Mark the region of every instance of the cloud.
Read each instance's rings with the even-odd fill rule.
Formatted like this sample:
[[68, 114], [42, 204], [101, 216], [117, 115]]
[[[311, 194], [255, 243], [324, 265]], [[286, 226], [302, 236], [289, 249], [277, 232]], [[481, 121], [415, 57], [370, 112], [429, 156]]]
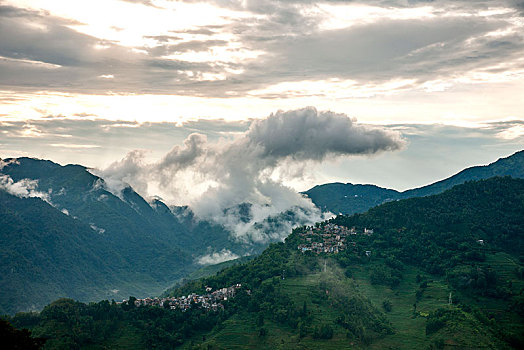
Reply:
[[201, 265], [212, 265], [221, 263], [226, 261], [233, 260], [239, 258], [239, 256], [226, 249], [224, 249], [219, 252], [215, 252], [202, 256], [197, 259], [196, 260], [197, 263]]
[[107, 185], [117, 192], [129, 184], [144, 196], [159, 195], [173, 204], [189, 205], [198, 217], [211, 220], [230, 229], [237, 240], [259, 242], [268, 241], [277, 230], [280, 238], [285, 237], [290, 227], [274, 229], [268, 226], [266, 219], [288, 211], [292, 222], [313, 222], [321, 219], [322, 215], [310, 201], [281, 183], [287, 178], [302, 177], [301, 167], [296, 167], [297, 171], [286, 172], [287, 168], [346, 156], [369, 155], [400, 149], [406, 144], [399, 133], [379, 128], [360, 125], [346, 115], [332, 112], [319, 112], [312, 107], [275, 113], [264, 119], [253, 121], [248, 130], [233, 139], [221, 139], [211, 144], [204, 135], [196, 133], [189, 135], [182, 146], [176, 146], [157, 162], [148, 161], [146, 152], [137, 150], [129, 153], [121, 160], [102, 170], [94, 170], [95, 174], [105, 179]]
[[[523, 37], [514, 33], [508, 33], [501, 37], [484, 37], [485, 34], [508, 25], [505, 21], [498, 19], [488, 20], [474, 17], [461, 17], [401, 20], [395, 19], [384, 19], [378, 22], [360, 24], [335, 30], [317, 31], [313, 33], [258, 42], [246, 41], [269, 53], [247, 64], [244, 76], [254, 83], [263, 75], [265, 86], [286, 82], [303, 80], [304, 75], [311, 81], [328, 79], [353, 80], [357, 86], [382, 83], [398, 79], [414, 79], [411, 89], [437, 76], [449, 78], [477, 69], [483, 69], [501, 62], [500, 50], [506, 52], [504, 60], [518, 64], [524, 45]], [[501, 42], [506, 43], [501, 47], [494, 46]]]
[[248, 148], [263, 147], [261, 157], [265, 159], [282, 159], [288, 157], [298, 160], [311, 160], [320, 161], [329, 156], [363, 154], [371, 154], [382, 151], [399, 150], [404, 144], [399, 135], [382, 129], [359, 125], [344, 114], [329, 112], [319, 112], [314, 108], [310, 107], [302, 109], [284, 112], [280, 111], [263, 120], [254, 122], [246, 135]]
[[[209, 142], [215, 142], [222, 138], [230, 138], [234, 135], [245, 131], [249, 127], [250, 121], [229, 122], [224, 120], [200, 120], [190, 121], [178, 124], [169, 122], [155, 123], [139, 123], [135, 122], [85, 118], [67, 119], [41, 119], [22, 121], [0, 121], [0, 156], [5, 158], [23, 155], [53, 160], [60, 163], [79, 162], [86, 167], [105, 167], [116, 159], [120, 159], [131, 150], [138, 148], [153, 150], [148, 156], [158, 159], [168, 153], [174, 144], [181, 144], [191, 133], [198, 133], [206, 136]], [[66, 144], [95, 145], [100, 147], [76, 149], [65, 147], [53, 147], [52, 144]], [[26, 137], [35, 133], [39, 137]]]
[[90, 222], [90, 227], [91, 229], [99, 234], [101, 234], [105, 233], [105, 229], [97, 227], [95, 224], [91, 223]]
[[[521, 1], [499, 1], [496, 7], [485, 1], [337, 1], [225, 1], [209, 1], [217, 6], [240, 12], [238, 18], [229, 15], [220, 26], [215, 23], [155, 32], [144, 31], [142, 38], [148, 42], [131, 47], [115, 40], [89, 35], [76, 31], [79, 23], [42, 11], [27, 10], [11, 6], [3, 6], [0, 10], [0, 72], [3, 86], [20, 91], [42, 90], [88, 93], [145, 93], [216, 97], [247, 96], [250, 92], [270, 87], [283, 82], [293, 82], [336, 79], [353, 81], [359, 86], [403, 79], [414, 79], [411, 88], [423, 87], [426, 82], [438, 79], [455, 84], [457, 79], [476, 72], [491, 72], [498, 75], [523, 69], [521, 59], [524, 45]], [[359, 16], [340, 16], [339, 24], [333, 25], [335, 14], [368, 11]], [[152, 6], [152, 1], [131, 1]], [[167, 11], [171, 10], [152, 7], [151, 11]], [[281, 97], [290, 97], [283, 91]]]
[[[6, 5], [0, 13], [0, 73], [2, 77], [2, 86], [21, 91], [32, 91], [44, 88], [48, 91], [59, 91], [91, 93], [95, 92], [104, 93], [108, 91], [129, 92], [167, 92], [169, 86], [173, 89], [172, 81], [182, 82], [188, 81], [188, 76], [180, 70], [216, 73], [217, 69], [206, 63], [197, 63], [149, 57], [146, 48], [129, 48], [114, 41], [85, 34], [73, 29], [78, 23], [40, 11], [27, 10]], [[196, 42], [177, 50], [189, 50], [198, 46]], [[113, 79], [99, 79], [104, 77], [113, 76]], [[202, 43], [200, 47], [205, 47], [207, 43]]]
[[[212, 47], [223, 46], [227, 46], [228, 42], [223, 40], [190, 40], [192, 41], [187, 41], [176, 44], [164, 44], [153, 47], [147, 50], [150, 55], [157, 56], [166, 56], [180, 53], [190, 51], [194, 52], [205, 51], [209, 50]], [[164, 35], [159, 37], [155, 37], [156, 40], [163, 41], [167, 39]], [[169, 37], [169, 40], [174, 40], [174, 37]]]
[[5, 191], [10, 194], [16, 196], [20, 198], [25, 198], [34, 197], [39, 198], [51, 204], [49, 193], [41, 192], [37, 190], [38, 186], [38, 180], [27, 179], [23, 179], [19, 181], [15, 182], [9, 175], [0, 174], [0, 190]]
[[[123, 159], [125, 155], [134, 149], [148, 150], [136, 159], [138, 169], [134, 178], [123, 178], [121, 173], [115, 173], [112, 187], [116, 196], [124, 185], [122, 181], [135, 185], [140, 179], [148, 191], [138, 191], [142, 194], [158, 194], [173, 204], [199, 204], [202, 212], [212, 209], [215, 199], [210, 192], [207, 203], [202, 195], [210, 187], [218, 187], [219, 178], [208, 172], [204, 174], [198, 171], [198, 165], [203, 165], [205, 158], [209, 164], [217, 162], [210, 151], [220, 153], [226, 146], [245, 138], [253, 121], [230, 122], [223, 120], [198, 120], [185, 122], [179, 125], [172, 123], [142, 123], [81, 118], [77, 120], [57, 119], [22, 121], [0, 121], [0, 158], [9, 158], [20, 155], [49, 159], [62, 164], [73, 162], [92, 167], [105, 168], [116, 159]], [[473, 119], [471, 127], [447, 125], [462, 121], [452, 115], [450, 119], [442, 119], [440, 124], [398, 124], [387, 126], [385, 130], [398, 130], [409, 142], [409, 147], [400, 152], [384, 152], [373, 157], [351, 156], [328, 156], [322, 163], [312, 160], [293, 160], [292, 156], [279, 160], [275, 170], [265, 170], [262, 178], [270, 177], [273, 182], [290, 186], [295, 190], [282, 190], [278, 187], [273, 187], [280, 195], [267, 195], [284, 210], [297, 201], [295, 191], [303, 191], [320, 183], [336, 182], [371, 183], [400, 190], [425, 185], [451, 175], [468, 166], [488, 163], [522, 149], [524, 138], [522, 131], [523, 122], [516, 117], [489, 122], [484, 122]], [[163, 176], [166, 185], [159, 185], [163, 175], [154, 167], [177, 145], [177, 155], [186, 148], [183, 141], [195, 133], [208, 140], [199, 146], [204, 153], [195, 158], [195, 162], [172, 175], [167, 169]], [[68, 139], [80, 144], [96, 144], [104, 147], [81, 150], [51, 147], [50, 144], [64, 142], [64, 135], [71, 135]], [[267, 202], [261, 200], [259, 205], [253, 207], [258, 220], [263, 220]], [[31, 128], [39, 130], [41, 136], [36, 138], [24, 137], [25, 131]], [[248, 225], [238, 225], [238, 232], [246, 232], [246, 236], [251, 236]], [[151, 164], [151, 172], [140, 169]], [[268, 192], [272, 187], [266, 186], [262, 192]], [[218, 213], [226, 203], [218, 205]], [[215, 167], [218, 172], [219, 163]]]
[[103, 177], [103, 181], [96, 181], [93, 186], [93, 190], [103, 188], [109, 191], [113, 194], [123, 200], [122, 192], [125, 188], [129, 187], [129, 183], [132, 183], [135, 190], [143, 195], [148, 195], [148, 186], [146, 181], [140, 180], [147, 168], [147, 166], [143, 160], [147, 152], [143, 150], [135, 150], [128, 153], [122, 160], [114, 162], [107, 168], [103, 172], [96, 169], [89, 169], [93, 174]]

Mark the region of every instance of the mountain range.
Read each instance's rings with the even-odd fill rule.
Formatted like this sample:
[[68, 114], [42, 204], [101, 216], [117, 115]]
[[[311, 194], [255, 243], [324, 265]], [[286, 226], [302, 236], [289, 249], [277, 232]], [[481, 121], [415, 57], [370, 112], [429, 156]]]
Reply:
[[119, 299], [130, 294], [145, 295], [160, 293], [166, 287], [198, 267], [194, 259], [206, 253], [210, 246], [218, 250], [226, 248], [234, 250], [235, 242], [229, 241], [229, 232], [223, 228], [208, 222], [194, 220], [188, 215], [179, 215], [158, 199], [148, 202], [128, 186], [115, 194], [108, 190], [104, 180], [90, 173], [85, 167], [77, 165], [62, 166], [50, 161], [27, 158], [5, 159], [1, 170], [0, 247], [2, 254], [0, 289], [7, 291], [0, 296], [0, 312], [14, 312], [19, 310], [38, 309], [50, 301], [61, 296], [75, 297], [80, 300], [90, 300], [102, 298]]
[[[232, 233], [224, 227], [209, 221], [198, 220], [188, 207], [170, 207], [158, 199], [147, 201], [128, 186], [117, 192], [109, 189], [104, 179], [92, 174], [87, 168], [79, 165], [62, 166], [51, 161], [28, 158], [0, 159], [0, 288], [3, 292], [0, 296], [0, 313], [14, 313], [21, 310], [35, 310], [60, 297], [70, 297], [80, 300], [121, 299], [130, 295], [142, 296], [155, 295], [200, 267], [197, 259], [209, 253], [226, 251], [238, 256], [260, 253], [271, 240], [258, 244], [241, 242], [232, 238]], [[423, 196], [440, 192], [462, 182], [500, 175], [507, 175], [519, 178], [524, 177], [524, 150], [487, 166], [469, 168], [452, 177], [428, 186], [403, 192], [381, 188], [373, 185], [329, 184], [314, 187], [305, 193], [322, 210], [347, 214], [365, 211], [378, 204], [410, 197]], [[268, 219], [259, 226], [277, 230], [284, 230], [291, 225], [301, 224], [290, 210]], [[245, 203], [235, 210], [249, 216], [250, 204]]]
[[354, 184], [348, 183], [330, 183], [316, 186], [304, 192], [313, 202], [315, 205], [323, 210], [338, 214], [338, 213], [345, 214], [362, 213], [375, 206], [385, 202], [402, 199], [427, 196], [440, 193], [456, 185], [461, 184], [467, 181], [485, 179], [496, 176], [510, 176], [516, 178], [524, 178], [524, 149], [505, 158], [501, 158], [491, 164], [483, 166], [476, 166], [465, 169], [450, 177], [434, 183], [421, 187], [408, 190], [402, 192], [373, 185]]

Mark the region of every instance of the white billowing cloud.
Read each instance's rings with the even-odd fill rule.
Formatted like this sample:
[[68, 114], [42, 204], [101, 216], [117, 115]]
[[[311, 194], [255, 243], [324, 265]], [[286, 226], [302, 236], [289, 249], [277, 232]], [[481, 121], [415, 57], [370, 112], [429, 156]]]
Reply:
[[0, 174], [0, 190], [3, 190], [10, 194], [21, 198], [36, 197], [50, 203], [49, 193], [41, 192], [37, 190], [38, 186], [38, 180], [27, 179], [27, 178], [16, 182], [8, 175]]
[[91, 229], [99, 234], [101, 234], [105, 233], [105, 229], [97, 227], [94, 223], [90, 223], [90, 227]]
[[200, 257], [196, 260], [198, 264], [203, 265], [212, 265], [221, 263], [227, 261], [239, 258], [239, 256], [226, 249], [223, 249], [219, 252], [215, 252]]
[[103, 181], [97, 180], [93, 185], [93, 190], [97, 190], [102, 188], [107, 190], [121, 199], [123, 199], [122, 192], [129, 184], [131, 182], [137, 192], [144, 194], [148, 193], [147, 183], [136, 180], [143, 174], [145, 165], [141, 161], [145, 158], [146, 152], [142, 150], [134, 150], [136, 151], [129, 152], [122, 160], [115, 162], [101, 173], [96, 169], [90, 169], [90, 171], [96, 175], [103, 175]]
[[[384, 129], [361, 125], [346, 115], [327, 111], [322, 113], [311, 107], [301, 109], [277, 112], [264, 119], [254, 121], [248, 130], [232, 140], [221, 140], [215, 143], [209, 143], [206, 137], [200, 134], [190, 134], [181, 146], [176, 146], [157, 162], [147, 162], [145, 151], [133, 151], [107, 168], [95, 173], [105, 179], [107, 185], [114, 192], [120, 191], [128, 184], [144, 196], [158, 194], [172, 204], [189, 205], [198, 217], [212, 220], [229, 228], [237, 239], [242, 241], [263, 242], [269, 239], [282, 238], [289, 233], [290, 227], [264, 227], [264, 220], [286, 211], [292, 211], [291, 222], [310, 223], [323, 219], [322, 215], [310, 200], [283, 185], [284, 180], [303, 176], [297, 164], [314, 164], [330, 158], [357, 155], [368, 155], [401, 149], [406, 144], [399, 133]], [[285, 171], [290, 166], [296, 171]], [[246, 202], [251, 205], [242, 207]]]

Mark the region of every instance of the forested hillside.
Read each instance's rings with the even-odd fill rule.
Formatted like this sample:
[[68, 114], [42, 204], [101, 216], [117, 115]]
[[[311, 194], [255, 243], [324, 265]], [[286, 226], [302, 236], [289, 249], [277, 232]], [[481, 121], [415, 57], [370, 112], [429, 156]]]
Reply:
[[524, 178], [524, 149], [507, 157], [498, 159], [498, 160], [490, 164], [483, 166], [475, 166], [467, 168], [448, 178], [423, 187], [409, 190], [402, 192], [402, 198], [408, 198], [426, 196], [440, 193], [456, 185], [461, 184], [467, 181], [486, 179], [497, 176], [509, 176], [515, 178]]
[[[136, 306], [133, 298], [122, 304], [103, 302], [87, 305], [69, 300], [60, 300], [47, 306], [40, 314], [21, 314], [9, 319], [15, 327], [32, 329], [33, 336], [48, 338], [47, 347], [66, 346], [148, 348], [201, 348], [208, 349], [263, 348], [309, 349], [322, 348], [381, 348], [404, 349], [437, 348], [519, 348], [524, 332], [524, 272], [522, 252], [524, 233], [524, 180], [505, 177], [463, 184], [436, 196], [403, 200], [384, 204], [364, 214], [339, 217], [312, 227], [296, 228], [284, 243], [273, 244], [258, 257], [244, 264], [229, 267], [214, 275], [171, 290], [163, 298], [193, 294], [192, 298], [233, 285], [241, 285], [237, 292], [215, 309], [205, 309], [196, 301], [186, 311], [166, 303], [156, 306]], [[337, 243], [338, 253], [317, 253], [300, 248], [322, 240]]]
[[96, 300], [102, 298], [122, 298], [130, 293], [142, 295], [161, 291], [167, 285], [187, 273], [193, 263], [193, 258], [189, 252], [182, 249], [179, 240], [188, 233], [175, 221], [162, 220], [155, 210], [129, 187], [124, 189], [119, 197], [108, 191], [101, 179], [91, 174], [83, 167], [75, 165], [61, 166], [53, 162], [21, 158], [2, 167], [3, 177], [9, 176], [7, 186], [12, 182], [11, 187], [31, 183], [32, 191], [37, 191], [40, 198], [27, 198], [10, 194], [8, 188], [0, 191], [1, 200], [0, 213], [0, 234], [2, 257], [0, 264], [2, 293], [0, 304], [1, 311], [11, 313], [22, 310], [37, 310], [56, 298], [66, 296], [84, 300]]
[[[9, 313], [22, 309], [37, 309], [49, 301], [64, 295], [70, 295], [78, 299], [85, 300], [86, 296], [92, 293], [100, 298], [107, 298], [113, 295], [110, 290], [115, 289], [127, 275], [128, 264], [117, 252], [108, 246], [105, 237], [95, 234], [89, 226], [62, 214], [40, 199], [34, 198], [19, 198], [0, 191], [0, 225], [2, 233], [0, 237], [1, 271], [0, 288], [2, 292], [0, 302], [1, 313]], [[97, 287], [85, 290], [86, 280]]]

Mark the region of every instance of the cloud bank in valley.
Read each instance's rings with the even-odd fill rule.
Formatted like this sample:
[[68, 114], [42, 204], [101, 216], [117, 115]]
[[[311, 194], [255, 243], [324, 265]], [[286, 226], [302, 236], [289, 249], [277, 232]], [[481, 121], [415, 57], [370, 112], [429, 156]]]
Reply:
[[[183, 145], [174, 147], [156, 163], [148, 161], [146, 151], [136, 150], [129, 153], [121, 160], [113, 163], [106, 169], [92, 171], [105, 179], [107, 186], [115, 192], [121, 191], [127, 183], [144, 196], [159, 195], [171, 204], [189, 205], [198, 218], [210, 219], [229, 228], [238, 240], [267, 241], [269, 226], [263, 222], [267, 218], [291, 209], [294, 214], [294, 221], [304, 223], [318, 221], [323, 217], [310, 201], [290, 188], [283, 185], [283, 181], [303, 176], [305, 167], [333, 158], [354, 155], [368, 155], [401, 149], [405, 143], [400, 134], [396, 132], [359, 124], [347, 115], [328, 111], [320, 112], [312, 107], [295, 110], [277, 112], [264, 119], [254, 121], [248, 130], [233, 139], [223, 139], [211, 144], [205, 135], [194, 133], [186, 138]], [[240, 206], [249, 202], [248, 214], [242, 217]]]

